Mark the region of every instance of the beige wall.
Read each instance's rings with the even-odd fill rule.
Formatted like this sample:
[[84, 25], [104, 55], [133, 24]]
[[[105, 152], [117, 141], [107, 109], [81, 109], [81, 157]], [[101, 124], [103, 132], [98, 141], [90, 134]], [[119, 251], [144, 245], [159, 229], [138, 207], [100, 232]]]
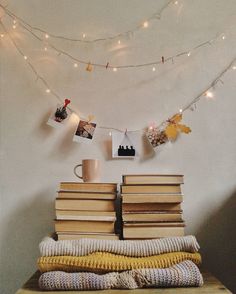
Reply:
[[[35, 271], [38, 252], [38, 244], [42, 237], [53, 230], [54, 202], [59, 182], [63, 180], [76, 181], [72, 168], [84, 158], [99, 158], [103, 165], [103, 180], [120, 182], [122, 173], [183, 173], [185, 177], [185, 192], [184, 214], [187, 225], [187, 233], [197, 235], [201, 245], [204, 264], [228, 286], [236, 291], [235, 278], [235, 239], [236, 155], [235, 150], [236, 144], [235, 129], [236, 125], [235, 72], [231, 71], [223, 78], [225, 84], [217, 86], [213, 102], [202, 98], [195, 112], [187, 112], [183, 119], [193, 130], [189, 136], [182, 135], [174, 144], [168, 144], [151, 158], [144, 160], [110, 160], [108, 131], [98, 130], [94, 143], [89, 146], [72, 142], [75, 125], [72, 120], [62, 131], [50, 128], [46, 123], [49, 114], [57, 102], [55, 98], [45, 93], [44, 86], [34, 82], [35, 78], [8, 38], [1, 41], [1, 83], [0, 87], [1, 149], [1, 212], [0, 216], [1, 254], [1, 293], [12, 293]], [[88, 73], [81, 64], [78, 69], [73, 69], [73, 63], [63, 56], [58, 57], [55, 52], [43, 53], [43, 45], [24, 32], [17, 30], [16, 39], [41, 73], [61, 95], [72, 99], [74, 105], [82, 115], [95, 114], [98, 124], [131, 129], [143, 128], [151, 121], [160, 122], [198, 94], [235, 58], [235, 31], [233, 27], [236, 11], [236, 0], [179, 0], [180, 5], [171, 5], [163, 14], [162, 20], [154, 22], [150, 28], [136, 33], [132, 39], [121, 38], [122, 44], [119, 48], [116, 41], [87, 45], [57, 42], [58, 46], [83, 59], [118, 64], [147, 62], [154, 59], [178, 53], [222, 32], [226, 33], [225, 41], [220, 40], [194, 53], [190, 58], [184, 57], [160, 67], [153, 73], [151, 68], [113, 72], [98, 70]], [[55, 33], [76, 36], [84, 32], [93, 37], [110, 35], [131, 28], [162, 6], [167, 1], [141, 0], [120, 1], [50, 0], [11, 0], [8, 7], [30, 22]], [[4, 16], [3, 20], [8, 27], [12, 24]]]

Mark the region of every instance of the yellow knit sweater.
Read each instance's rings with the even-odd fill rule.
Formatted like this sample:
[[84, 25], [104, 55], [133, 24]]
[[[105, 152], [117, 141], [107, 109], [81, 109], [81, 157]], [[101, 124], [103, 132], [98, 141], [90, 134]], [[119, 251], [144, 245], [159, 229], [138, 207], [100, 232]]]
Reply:
[[41, 272], [54, 271], [58, 270], [61, 271], [71, 272], [86, 271], [101, 272], [122, 271], [134, 269], [147, 268], [166, 268], [181, 262], [185, 260], [189, 260], [193, 261], [197, 265], [201, 263], [201, 257], [199, 253], [177, 252], [170, 253], [145, 257], [131, 257], [104, 252], [97, 252], [84, 256], [62, 256], [40, 257], [38, 260], [38, 267]]

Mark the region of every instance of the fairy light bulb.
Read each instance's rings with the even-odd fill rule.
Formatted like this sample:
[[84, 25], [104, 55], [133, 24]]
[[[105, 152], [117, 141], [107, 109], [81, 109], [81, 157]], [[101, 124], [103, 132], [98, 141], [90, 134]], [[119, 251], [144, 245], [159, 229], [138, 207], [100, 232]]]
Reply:
[[176, 5], [178, 5], [178, 1], [177, 0], [173, 3]]
[[50, 93], [52, 91], [50, 89], [46, 89], [46, 93]]
[[24, 59], [27, 60], [29, 58], [25, 55], [24, 54]]
[[156, 68], [154, 67], [152, 67], [152, 71], [155, 72], [156, 70]]
[[179, 113], [182, 113], [183, 111], [183, 109], [179, 109]]
[[236, 66], [233, 66], [232, 69], [235, 70], [236, 70]]
[[14, 18], [13, 23], [13, 24], [12, 28], [15, 29], [16, 29], [17, 25], [16, 27], [17, 22]]
[[86, 38], [86, 34], [84, 32], [82, 36], [84, 38]]
[[205, 94], [206, 97], [209, 98], [213, 98], [214, 96], [212, 92], [211, 91], [207, 91]]
[[149, 24], [146, 20], [143, 24], [143, 27], [146, 28], [150, 25]]
[[78, 66], [78, 64], [76, 63], [74, 63], [74, 68], [77, 68]]
[[44, 51], [47, 51], [49, 49], [46, 47], [44, 47]]
[[110, 130], [109, 135], [110, 136], [112, 136], [112, 132]]
[[149, 127], [147, 128], [151, 131], [155, 129], [156, 125], [156, 123], [155, 122], [151, 122], [150, 124], [149, 122]]
[[113, 72], [117, 72], [117, 68], [115, 66], [113, 69]]
[[226, 36], [224, 34], [222, 37], [222, 40], [225, 40], [226, 38]]
[[4, 34], [3, 33], [0, 35], [2, 39], [3, 37], [4, 39]]
[[188, 52], [187, 56], [189, 56], [187, 57], [191, 56], [191, 52]]
[[49, 39], [49, 35], [47, 34], [45, 34], [45, 38], [48, 39]]
[[117, 44], [118, 42], [119, 46], [121, 44], [121, 40], [118, 40]]

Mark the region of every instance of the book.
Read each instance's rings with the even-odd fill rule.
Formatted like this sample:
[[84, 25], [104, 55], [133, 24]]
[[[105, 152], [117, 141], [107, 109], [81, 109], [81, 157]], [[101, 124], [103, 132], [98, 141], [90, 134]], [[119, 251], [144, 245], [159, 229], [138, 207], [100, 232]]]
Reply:
[[71, 191], [62, 190], [58, 191], [58, 198], [67, 199], [94, 199], [115, 200], [116, 198], [116, 193], [112, 193], [96, 192], [89, 192]]
[[128, 193], [179, 193], [180, 195], [181, 191], [181, 188], [179, 184], [171, 185], [145, 185], [141, 184], [143, 185], [121, 185], [121, 194]]
[[57, 198], [55, 202], [55, 206], [56, 210], [81, 210], [100, 211], [115, 211], [115, 204], [113, 200], [94, 200], [74, 199], [63, 199]]
[[170, 221], [174, 222], [175, 221], [182, 221], [182, 214], [180, 213], [161, 213], [163, 212], [155, 213], [143, 212], [139, 213], [135, 213], [131, 212], [133, 213], [124, 213], [122, 216], [123, 221], [125, 222], [129, 221], [142, 222], [153, 222]]
[[124, 203], [181, 203], [183, 200], [183, 195], [181, 194], [133, 194], [129, 193], [131, 194], [121, 194], [123, 204]]
[[78, 232], [85, 233], [83, 232], [90, 233], [98, 233], [96, 232], [103, 233], [114, 233], [114, 222], [93, 221], [87, 221], [67, 220], [55, 220], [55, 230], [57, 233], [62, 231], [65, 232]]
[[94, 234], [96, 233], [78, 233], [74, 232], [70, 233], [64, 232], [60, 232], [56, 235], [58, 236], [58, 240], [76, 240], [86, 238], [98, 239], [109, 240], [119, 240], [119, 236], [115, 234], [110, 234], [100, 233]]
[[125, 184], [182, 184], [184, 183], [183, 178], [184, 178], [183, 175], [163, 174], [136, 174], [130, 175], [123, 175], [122, 177], [124, 185]]
[[125, 222], [123, 223], [125, 227], [157, 227], [185, 227], [185, 223], [182, 221], [180, 222]]
[[89, 183], [71, 182], [61, 182], [60, 185], [60, 190], [73, 191], [93, 192], [116, 193], [117, 191], [117, 184], [115, 183]]
[[56, 210], [56, 220], [77, 220], [104, 221], [115, 221], [116, 219], [116, 212], [114, 211], [110, 212], [104, 211], [84, 211], [64, 210]]
[[167, 227], [149, 226], [151, 227], [144, 226], [136, 227], [128, 226], [124, 225], [123, 230], [123, 235], [124, 239], [149, 239], [158, 238], [169, 237], [180, 236], [184, 236], [184, 227]]
[[169, 212], [169, 211], [182, 212], [180, 203], [122, 203], [122, 211], [124, 212], [141, 211], [139, 212], [145, 211], [154, 212], [158, 211]]

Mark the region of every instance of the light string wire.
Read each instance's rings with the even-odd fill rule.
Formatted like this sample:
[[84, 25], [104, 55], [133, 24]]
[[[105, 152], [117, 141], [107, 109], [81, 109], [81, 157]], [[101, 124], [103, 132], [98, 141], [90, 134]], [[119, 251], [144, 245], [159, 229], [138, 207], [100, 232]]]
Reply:
[[[2, 27], [5, 32], [9, 37], [16, 49], [19, 54], [24, 58], [28, 65], [35, 75], [36, 77], [36, 83], [39, 79], [42, 82], [47, 89], [50, 89], [50, 93], [54, 96], [62, 103], [64, 100], [56, 91], [52, 90], [51, 89], [48, 82], [45, 80], [43, 76], [41, 76], [35, 67], [28, 59], [22, 50], [15, 41], [1, 20], [0, 22]], [[221, 71], [217, 76], [210, 84], [209, 86], [205, 88], [202, 92], [193, 99], [186, 105], [181, 109], [181, 113], [182, 113], [190, 109], [204, 97], [208, 91], [215, 87], [218, 83], [218, 82], [222, 82], [221, 78], [231, 69], [236, 69], [236, 66], [234, 65], [236, 61], [236, 57], [235, 57], [224, 70]], [[98, 126], [99, 129], [114, 130], [124, 132], [124, 130], [108, 126]], [[160, 129], [164, 126], [169, 123], [169, 121], [173, 115], [178, 114], [175, 112], [174, 114], [167, 119], [162, 122], [157, 128]], [[147, 129], [147, 127], [144, 128], [135, 130], [129, 130], [129, 132], [136, 132], [143, 131]], [[77, 114], [78, 113], [71, 108], [69, 108], [71, 111]]]
[[17, 20], [25, 25], [33, 31], [36, 31], [40, 33], [46, 34], [53, 38], [58, 39], [60, 39], [73, 42], [90, 43], [94, 43], [104, 41], [112, 40], [131, 35], [141, 29], [144, 28], [144, 24], [154, 20], [160, 20], [162, 15], [166, 8], [167, 8], [173, 3], [176, 1], [170, 0], [160, 9], [151, 15], [150, 17], [146, 18], [145, 22], [142, 24], [136, 26], [132, 29], [127, 30], [127, 31], [110, 36], [102, 38], [100, 38], [92, 39], [88, 40], [84, 38], [83, 39], [71, 38], [64, 36], [53, 34], [43, 29], [32, 25], [26, 21], [22, 18], [18, 16], [6, 7], [1, 4], [0, 5], [0, 6], [8, 15], [13, 17]]
[[18, 45], [14, 39], [11, 34], [1, 20], [0, 19], [0, 23], [5, 33], [6, 33], [13, 44], [18, 53], [24, 58], [31, 70], [32, 70], [36, 77], [36, 83], [39, 79], [41, 81], [46, 88], [46, 89], [50, 89], [50, 94], [51, 94], [59, 100], [59, 102], [63, 103], [64, 99], [55, 91], [50, 87], [49, 83], [45, 80], [43, 76], [41, 76], [35, 67], [27, 57], [22, 50]]
[[[47, 46], [56, 51], [59, 55], [63, 55], [75, 62], [86, 65], [107, 69], [111, 69], [115, 70], [120, 69], [139, 68], [146, 67], [155, 66], [168, 62], [174, 62], [174, 59], [178, 58], [185, 55], [189, 57], [192, 53], [192, 52], [197, 50], [207, 45], [210, 45], [220, 37], [225, 38], [224, 34], [220, 33], [222, 34], [216, 34], [216, 36], [212, 38], [200, 43], [193, 47], [189, 49], [184, 51], [168, 57], [163, 60], [158, 59], [160, 60], [153, 61], [146, 63], [135, 64], [117, 65], [111, 65], [110, 63], [102, 64], [94, 62], [82, 60], [72, 55], [66, 51], [59, 48], [54, 45], [47, 40], [46, 42]], [[45, 44], [45, 40], [37, 35], [29, 28], [23, 23], [19, 22], [19, 24], [23, 29], [27, 31], [35, 38], [39, 41]], [[15, 20], [15, 16], [11, 15], [11, 14], [7, 9], [6, 13], [11, 19]]]
[[[36, 77], [36, 78], [35, 82], [39, 81], [43, 82], [41, 83], [47, 88], [45, 89], [50, 89], [50, 94], [52, 94], [60, 103], [64, 103], [64, 98], [54, 90], [52, 88], [42, 75], [40, 75], [36, 68], [28, 58], [26, 60], [25, 58], [26, 56], [22, 50], [18, 45], [14, 39], [11, 34], [1, 20], [0, 18], [0, 23], [6, 35], [8, 35], [9, 38], [17, 51], [25, 60], [27, 64]], [[97, 126], [97, 128], [108, 130], [112, 130], [116, 131], [123, 132], [123, 130], [109, 126], [110, 127], [104, 126]], [[80, 117], [80, 114], [71, 107], [68, 107], [67, 105], [67, 107], [70, 111], [74, 113]], [[136, 130], [134, 131], [138, 131], [140, 130]]]
[[[197, 106], [196, 105], [203, 97], [207, 96], [208, 91], [209, 91], [217, 85], [219, 81], [220, 82], [223, 83], [223, 82], [221, 79], [228, 71], [235, 68], [234, 64], [236, 63], [236, 56], [228, 65], [226, 68], [224, 68], [210, 84], [210, 85], [205, 88], [204, 90], [188, 103], [183, 107], [179, 109], [179, 112], [180, 114], [188, 110], [192, 109], [193, 106]], [[165, 120], [160, 124], [156, 127], [159, 129], [160, 129], [164, 126], [169, 123], [170, 119], [175, 115], [178, 113], [176, 111], [175, 113], [166, 120]]]

